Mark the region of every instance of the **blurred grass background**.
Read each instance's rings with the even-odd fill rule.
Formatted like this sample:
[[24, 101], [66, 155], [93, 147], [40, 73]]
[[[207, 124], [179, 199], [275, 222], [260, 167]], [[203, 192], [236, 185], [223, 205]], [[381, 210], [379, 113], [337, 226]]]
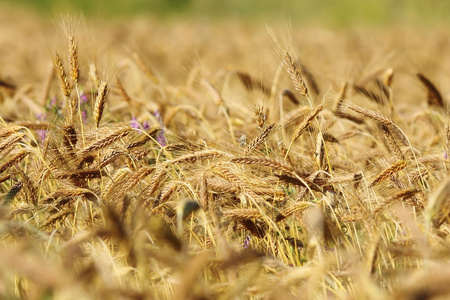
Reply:
[[81, 0], [74, 1], [62, 0], [2, 0], [5, 2], [20, 6], [26, 9], [36, 10], [43, 14], [52, 15], [68, 11], [81, 12], [86, 16], [109, 18], [124, 18], [139, 15], [151, 15], [162, 19], [181, 18], [204, 18], [212, 21], [233, 18], [253, 20], [289, 19], [293, 23], [322, 24], [332, 26], [349, 26], [359, 24], [380, 26], [398, 24], [433, 25], [449, 24], [450, 1], [446, 0], [311, 0], [216, 0]]

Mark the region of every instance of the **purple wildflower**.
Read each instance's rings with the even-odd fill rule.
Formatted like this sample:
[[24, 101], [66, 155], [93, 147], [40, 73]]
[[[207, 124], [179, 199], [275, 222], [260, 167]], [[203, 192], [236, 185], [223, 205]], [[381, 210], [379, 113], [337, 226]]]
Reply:
[[163, 129], [161, 127], [161, 129], [158, 134], [156, 138], [157, 141], [162, 147], [166, 146], [167, 142], [166, 138], [165, 137]]
[[87, 103], [88, 99], [86, 94], [82, 93], [80, 96], [80, 100], [82, 104], [85, 103]]
[[47, 130], [45, 130], [39, 129], [41, 130], [36, 130], [37, 133], [42, 143], [46, 138], [47, 136]]
[[242, 246], [244, 249], [248, 249], [249, 245], [250, 247], [251, 236], [247, 235], [242, 245]]
[[50, 101], [50, 105], [49, 108], [51, 108], [55, 106], [56, 106], [58, 101], [56, 96], [52, 97]]
[[148, 130], [150, 127], [149, 123], [147, 122], [149, 121], [144, 121], [142, 124], [144, 130]]
[[83, 110], [82, 113], [82, 119], [83, 123], [85, 123], [87, 119], [87, 114], [86, 110]]
[[134, 129], [140, 129], [141, 127], [140, 123], [137, 121], [136, 117], [133, 117], [130, 123], [130, 126]]
[[448, 160], [446, 159], [448, 159], [448, 154], [446, 153], [444, 153], [444, 159]]
[[46, 119], [46, 115], [43, 113], [40, 113], [36, 114], [36, 116], [37, 120], [42, 121], [44, 121]]
[[155, 112], [153, 114], [160, 124], [164, 123], [163, 122], [162, 117], [159, 110], [155, 110]]
[[155, 111], [153, 114], [158, 121], [161, 127], [161, 129], [158, 134], [156, 138], [157, 142], [162, 146], [166, 146], [167, 142], [166, 138], [164, 134], [166, 128], [164, 125], [164, 123], [161, 115], [159, 110], [155, 110]]
[[[44, 141], [47, 136], [47, 130], [36, 130], [36, 132], [38, 135], [42, 143]], [[37, 115], [36, 113], [36, 118], [40, 121], [44, 121], [46, 119], [46, 115], [43, 113], [38, 113]]]

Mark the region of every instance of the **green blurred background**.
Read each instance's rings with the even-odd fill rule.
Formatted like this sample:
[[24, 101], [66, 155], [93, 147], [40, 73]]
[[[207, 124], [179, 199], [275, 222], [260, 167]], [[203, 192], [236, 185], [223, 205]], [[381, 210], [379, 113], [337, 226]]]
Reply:
[[449, 24], [450, 16], [450, 1], [446, 0], [227, 0], [93, 0], [78, 0], [74, 1], [60, 0], [2, 0], [8, 2], [49, 15], [68, 11], [81, 12], [87, 17], [120, 18], [132, 16], [149, 14], [163, 19], [178, 18], [204, 18], [212, 20], [225, 20], [231, 18], [243, 18], [253, 20], [289, 19], [293, 23], [308, 23], [338, 26], [343, 26], [359, 24], [370, 25], [413, 24], [419, 25]]

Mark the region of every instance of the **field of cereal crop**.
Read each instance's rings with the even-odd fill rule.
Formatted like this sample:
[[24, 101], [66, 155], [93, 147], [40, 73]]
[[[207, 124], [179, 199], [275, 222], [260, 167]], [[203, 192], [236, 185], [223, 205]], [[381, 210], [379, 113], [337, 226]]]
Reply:
[[[389, 22], [378, 24], [323, 25], [295, 20], [295, 10], [282, 22], [259, 12], [255, 18], [213, 15], [206, 8], [201, 18], [190, 6], [200, 2], [192, 1], [185, 15], [162, 3], [156, 8], [162, 16], [112, 12], [115, 17], [96, 16], [89, 10], [84, 17], [77, 13], [45, 13], [3, 4], [0, 10], [0, 299], [446, 299], [450, 294], [450, 180], [449, 175], [450, 125], [448, 106], [450, 91], [450, 31], [439, 17], [433, 23], [430, 11], [423, 9], [428, 18], [423, 24]], [[333, 18], [322, 11], [321, 18]]]

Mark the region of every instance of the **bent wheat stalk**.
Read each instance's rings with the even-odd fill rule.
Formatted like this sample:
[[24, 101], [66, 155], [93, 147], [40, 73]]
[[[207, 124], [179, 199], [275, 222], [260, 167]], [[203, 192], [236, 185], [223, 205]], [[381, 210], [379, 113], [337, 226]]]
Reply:
[[127, 127], [123, 127], [118, 129], [109, 135], [95, 142], [81, 151], [79, 155], [83, 156], [92, 152], [97, 151], [110, 145], [119, 139], [129, 134], [131, 128]]
[[372, 187], [383, 181], [388, 178], [392, 175], [400, 171], [405, 168], [407, 164], [405, 160], [400, 160], [390, 166], [378, 174], [375, 179], [374, 179], [370, 185], [370, 187]]

